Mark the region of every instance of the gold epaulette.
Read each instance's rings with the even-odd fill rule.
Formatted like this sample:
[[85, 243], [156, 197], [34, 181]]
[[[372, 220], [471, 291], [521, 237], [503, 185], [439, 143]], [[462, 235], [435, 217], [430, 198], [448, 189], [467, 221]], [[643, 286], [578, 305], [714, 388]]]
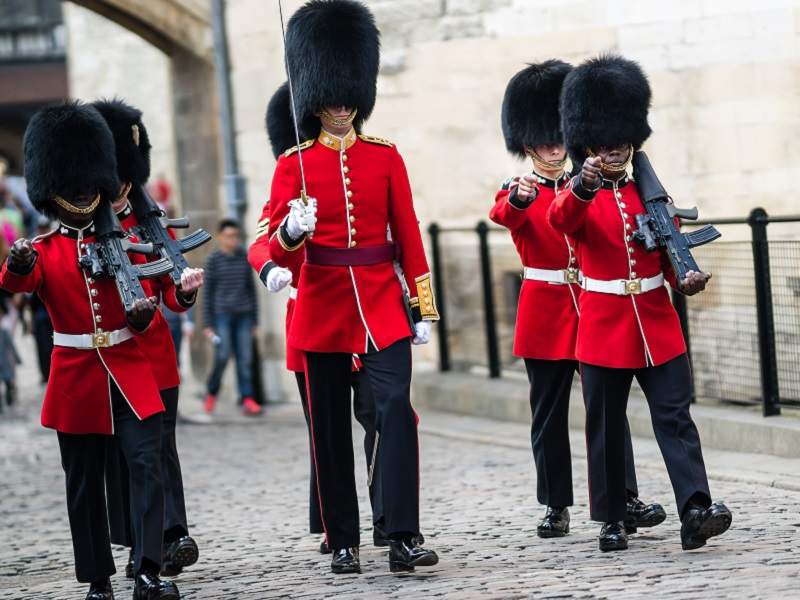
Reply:
[[285, 151], [284, 154], [285, 157], [288, 157], [300, 150], [304, 150], [308, 148], [314, 144], [315, 139], [305, 141], [298, 146], [297, 145], [293, 146]]
[[390, 147], [393, 147], [393, 143], [385, 139], [377, 137], [362, 134], [358, 134], [360, 139], [366, 142], [383, 145]]

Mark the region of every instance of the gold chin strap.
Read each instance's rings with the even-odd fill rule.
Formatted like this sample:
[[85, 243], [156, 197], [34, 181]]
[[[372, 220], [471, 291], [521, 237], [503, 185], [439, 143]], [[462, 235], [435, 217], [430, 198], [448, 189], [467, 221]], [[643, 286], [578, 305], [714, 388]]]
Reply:
[[69, 212], [73, 214], [86, 215], [93, 213], [97, 208], [100, 202], [100, 194], [98, 193], [90, 205], [84, 208], [77, 207], [60, 196], [56, 195], [54, 199], [57, 205]]
[[321, 109], [318, 115], [324, 123], [337, 127], [347, 126], [352, 124], [358, 112], [358, 109], [354, 109], [346, 118], [338, 118], [333, 116], [326, 109]]
[[563, 170], [563, 169], [568, 159], [566, 153], [563, 159], [556, 161], [548, 161], [544, 159], [531, 147], [526, 147], [526, 152], [533, 161], [535, 166], [548, 171], [557, 170]]
[[118, 196], [116, 201], [121, 201], [123, 198], [127, 200], [127, 197], [130, 192], [132, 188], [132, 184], [133, 183], [129, 182], [124, 183]]
[[[626, 159], [622, 164], [618, 165], [610, 165], [601, 161], [601, 170], [602, 170], [608, 173], [621, 173], [626, 171], [632, 160], [633, 154], [633, 146], [629, 144], [628, 147], [628, 155]], [[589, 156], [593, 157], [597, 155], [590, 149], [587, 149]]]

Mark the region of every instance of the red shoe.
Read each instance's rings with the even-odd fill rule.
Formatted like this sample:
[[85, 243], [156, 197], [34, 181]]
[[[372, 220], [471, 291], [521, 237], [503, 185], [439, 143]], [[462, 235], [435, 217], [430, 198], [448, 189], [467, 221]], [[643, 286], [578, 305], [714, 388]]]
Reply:
[[209, 413], [209, 414], [213, 412], [215, 408], [216, 400], [216, 395], [208, 393], [205, 399], [204, 407], [205, 412]]
[[249, 416], [253, 416], [260, 415], [262, 411], [262, 407], [251, 397], [244, 397], [242, 405], [242, 411], [244, 415]]

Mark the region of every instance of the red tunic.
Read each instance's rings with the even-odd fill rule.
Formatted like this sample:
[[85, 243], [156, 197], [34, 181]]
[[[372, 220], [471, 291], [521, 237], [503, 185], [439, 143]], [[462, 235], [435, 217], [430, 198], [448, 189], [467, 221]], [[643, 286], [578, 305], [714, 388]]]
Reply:
[[[581, 291], [578, 284], [555, 284], [542, 281], [523, 279], [518, 304], [513, 352], [517, 357], [550, 360], [575, 360], [575, 343], [578, 325], [578, 299]], [[518, 208], [509, 202], [509, 194], [517, 184], [513, 181], [508, 189], [502, 189], [497, 194], [495, 204], [490, 213], [491, 220], [509, 229], [516, 248], [524, 266], [550, 270], [577, 268], [575, 257], [570, 253], [571, 243], [565, 235], [557, 232], [551, 227], [546, 218], [548, 209], [555, 198], [556, 186], [563, 187], [568, 180], [565, 176], [558, 182], [539, 177], [538, 196], [528, 208]]]
[[[261, 276], [264, 269], [270, 261], [268, 229], [269, 225], [269, 202], [263, 207], [261, 217], [259, 221], [255, 239], [248, 250], [248, 260], [255, 271]], [[286, 340], [286, 365], [288, 370], [294, 372], [304, 372], [303, 352], [289, 344], [288, 337], [296, 300], [290, 295], [287, 304], [285, 322]], [[288, 267], [292, 274], [292, 280], [291, 285], [296, 291], [298, 286], [301, 266], [304, 260], [305, 253], [301, 251], [293, 253], [287, 257], [291, 265]]]
[[[628, 296], [586, 291], [580, 297], [581, 316], [578, 328], [576, 355], [579, 361], [594, 365], [615, 368], [638, 368], [662, 364], [686, 352], [686, 348], [680, 325], [666, 286], [645, 293]], [[662, 273], [674, 287], [676, 281], [663, 251], [647, 252], [630, 237], [636, 226], [635, 216], [645, 212], [636, 185], [627, 179], [619, 184], [618, 198], [608, 181], [590, 202], [581, 201], [568, 189], [558, 194], [548, 213], [549, 222], [557, 230], [574, 238], [577, 257], [584, 276], [601, 280], [648, 278]]]
[[[290, 151], [279, 159], [273, 179], [270, 202], [270, 255], [276, 264], [291, 269], [293, 255], [305, 244], [326, 248], [364, 248], [386, 245], [389, 232], [401, 251], [399, 261], [414, 307], [418, 305], [423, 319], [438, 319], [429, 271], [404, 162], [392, 144], [376, 138], [357, 136], [352, 130], [341, 142], [322, 133], [319, 140], [307, 142], [302, 152], [308, 194], [318, 201], [317, 225], [313, 237], [293, 246], [279, 227], [289, 211], [288, 202], [300, 196], [301, 188], [297, 152]], [[289, 344], [304, 351], [364, 353], [371, 344], [379, 350], [411, 335], [403, 288], [391, 262], [365, 266], [322, 266], [304, 262], [300, 272], [298, 297], [289, 331]]]
[[[142, 420], [164, 410], [157, 383], [136, 340], [132, 339], [112, 347], [87, 350], [56, 346], [53, 351], [51, 374], [45, 395], [41, 417], [42, 425], [65, 433], [84, 434], [112, 434], [114, 430], [111, 407], [110, 388], [113, 379], [138, 419]], [[0, 273], [0, 287], [14, 293], [37, 293], [46, 306], [56, 332], [67, 334], [87, 334], [113, 331], [127, 327], [126, 317], [114, 281], [110, 279], [95, 280], [88, 278], [78, 264], [80, 243], [94, 241], [92, 230], [86, 230], [86, 237], [81, 241], [82, 232], [62, 226], [54, 232], [34, 240], [33, 246], [38, 254], [33, 270], [28, 275], [19, 275], [9, 271], [5, 262]], [[134, 254], [132, 260], [142, 262]]]
[[[162, 313], [158, 309], [148, 329], [136, 338], [142, 352], [149, 361], [160, 390], [170, 389], [180, 385], [180, 377], [174, 344], [168, 324]], [[149, 281], [155, 296], [174, 312], [185, 312], [188, 308], [179, 301], [176, 294], [177, 290], [170, 277], [166, 276], [159, 279]], [[139, 224], [136, 215], [127, 207], [117, 215], [124, 230], [128, 231]]]

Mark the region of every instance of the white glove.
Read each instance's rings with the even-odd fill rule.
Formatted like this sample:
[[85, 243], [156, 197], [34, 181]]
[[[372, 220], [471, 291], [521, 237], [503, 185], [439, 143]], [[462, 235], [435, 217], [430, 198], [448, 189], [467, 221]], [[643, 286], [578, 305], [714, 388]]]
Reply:
[[422, 321], [415, 323], [415, 335], [412, 340], [412, 344], [417, 345], [422, 345], [427, 344], [430, 340], [432, 327], [432, 323], [429, 321]]
[[266, 285], [269, 292], [274, 293], [278, 292], [291, 283], [292, 279], [292, 274], [290, 270], [280, 267], [274, 267], [267, 272]]
[[299, 239], [305, 234], [311, 234], [315, 231], [316, 222], [317, 200], [314, 198], [308, 198], [308, 204], [305, 204], [301, 199], [296, 199], [289, 202], [290, 211], [286, 223], [287, 232], [292, 239]]

